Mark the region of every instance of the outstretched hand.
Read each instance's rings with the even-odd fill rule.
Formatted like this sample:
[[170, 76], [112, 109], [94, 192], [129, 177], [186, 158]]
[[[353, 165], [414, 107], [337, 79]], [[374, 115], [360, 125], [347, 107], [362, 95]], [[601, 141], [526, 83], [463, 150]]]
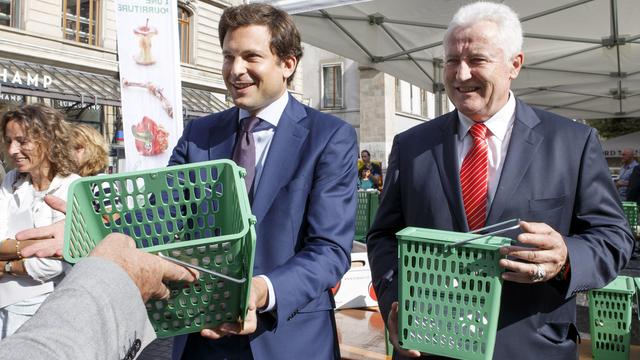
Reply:
[[243, 322], [229, 323], [224, 323], [213, 329], [203, 329], [200, 334], [204, 337], [215, 340], [227, 335], [247, 335], [256, 331], [257, 327], [257, 310], [266, 306], [268, 302], [268, 288], [265, 280], [260, 277], [254, 277], [252, 281], [247, 315]]
[[420, 352], [416, 350], [412, 350], [404, 349], [400, 346], [399, 342], [398, 333], [398, 301], [392, 303], [387, 322], [387, 327], [389, 334], [389, 339], [393, 346], [395, 351], [400, 355], [406, 357], [413, 358], [417, 358], [421, 356]]
[[163, 282], [170, 281], [180, 281], [195, 282], [199, 275], [198, 272], [167, 261], [155, 255], [144, 252], [136, 248], [134, 240], [130, 237], [126, 235], [118, 233], [112, 233], [106, 237], [93, 249], [89, 255], [91, 257], [101, 257], [114, 262], [124, 269], [139, 289], [144, 303], [151, 298], [162, 299], [169, 299], [170, 291]]

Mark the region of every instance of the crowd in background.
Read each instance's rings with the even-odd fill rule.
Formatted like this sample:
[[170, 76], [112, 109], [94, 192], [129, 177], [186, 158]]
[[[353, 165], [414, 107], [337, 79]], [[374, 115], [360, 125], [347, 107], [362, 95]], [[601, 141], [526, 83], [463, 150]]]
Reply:
[[383, 185], [383, 179], [381, 161], [372, 161], [370, 152], [366, 149], [361, 151], [360, 155], [360, 159], [358, 159], [358, 179], [357, 186], [359, 190], [375, 190], [382, 191]]

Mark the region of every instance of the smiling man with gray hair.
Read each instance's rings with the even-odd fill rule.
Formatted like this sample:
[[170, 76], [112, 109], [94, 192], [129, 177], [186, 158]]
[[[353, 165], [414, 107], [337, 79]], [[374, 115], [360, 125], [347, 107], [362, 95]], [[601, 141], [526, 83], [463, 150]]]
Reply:
[[367, 241], [374, 284], [382, 312], [398, 357], [421, 357], [418, 351], [400, 348], [398, 344], [398, 261], [396, 232], [408, 226], [467, 232], [512, 219], [522, 219], [519, 228], [505, 234], [516, 243], [499, 249], [506, 258], [499, 263], [505, 269], [500, 312], [494, 355], [494, 359], [577, 359], [576, 292], [604, 286], [618, 275], [631, 255], [633, 240], [616, 194], [595, 130], [549, 112], [533, 108], [514, 96], [509, 87], [523, 66], [522, 31], [517, 15], [506, 5], [479, 1], [460, 8], [451, 21], [444, 38], [445, 61], [444, 80], [448, 96], [456, 107], [454, 111], [401, 133], [394, 139], [382, 201]]

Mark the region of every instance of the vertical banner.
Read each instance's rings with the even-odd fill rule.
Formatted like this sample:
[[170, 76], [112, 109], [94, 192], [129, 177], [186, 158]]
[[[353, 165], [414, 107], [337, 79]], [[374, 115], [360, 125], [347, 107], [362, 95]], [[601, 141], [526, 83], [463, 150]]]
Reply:
[[182, 131], [182, 101], [177, 14], [177, 0], [117, 0], [117, 36], [124, 138], [126, 162], [125, 171], [133, 171], [166, 166], [172, 150], [180, 136]]

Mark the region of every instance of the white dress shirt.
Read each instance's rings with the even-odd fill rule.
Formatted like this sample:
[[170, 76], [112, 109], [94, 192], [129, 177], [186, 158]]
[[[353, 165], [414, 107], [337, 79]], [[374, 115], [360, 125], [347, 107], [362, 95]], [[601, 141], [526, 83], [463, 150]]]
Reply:
[[[263, 121], [256, 126], [252, 133], [254, 139], [256, 155], [256, 163], [254, 183], [253, 187], [254, 191], [258, 188], [267, 155], [280, 119], [289, 101], [289, 94], [286, 90], [281, 97], [257, 113], [256, 116]], [[271, 311], [275, 306], [276, 301], [275, 294], [272, 283], [266, 275], [258, 275], [263, 278], [267, 284], [269, 293], [269, 300], [266, 307], [260, 311], [264, 312]], [[240, 108], [238, 121], [250, 116], [249, 112]]]
[[[18, 173], [13, 169], [5, 178], [0, 189], [0, 239], [13, 238], [18, 230], [23, 230], [27, 228], [47, 226], [63, 219], [65, 215], [50, 208], [44, 201], [44, 195], [49, 194], [66, 199], [69, 185], [80, 176], [74, 174], [64, 177], [58, 176], [54, 178], [46, 191], [36, 191], [30, 181], [29, 177], [18, 178]], [[6, 273], [0, 280], [0, 307], [5, 307], [29, 299], [48, 294], [54, 290], [54, 283], [60, 280], [59, 276], [67, 269], [69, 265], [59, 260], [48, 258], [42, 258], [32, 257], [25, 260], [25, 269], [30, 277], [17, 277]], [[25, 226], [21, 226], [24, 221], [29, 222]]]
[[[513, 94], [510, 90], [508, 102], [493, 116], [484, 122], [489, 131], [487, 139], [488, 145], [488, 157], [489, 165], [488, 186], [487, 209], [490, 209], [491, 203], [495, 195], [498, 186], [508, 147], [515, 118], [515, 110], [516, 102]], [[467, 133], [475, 122], [459, 111], [458, 114], [460, 120], [458, 130], [458, 163], [460, 172], [464, 158], [471, 149], [473, 145], [472, 135]]]

